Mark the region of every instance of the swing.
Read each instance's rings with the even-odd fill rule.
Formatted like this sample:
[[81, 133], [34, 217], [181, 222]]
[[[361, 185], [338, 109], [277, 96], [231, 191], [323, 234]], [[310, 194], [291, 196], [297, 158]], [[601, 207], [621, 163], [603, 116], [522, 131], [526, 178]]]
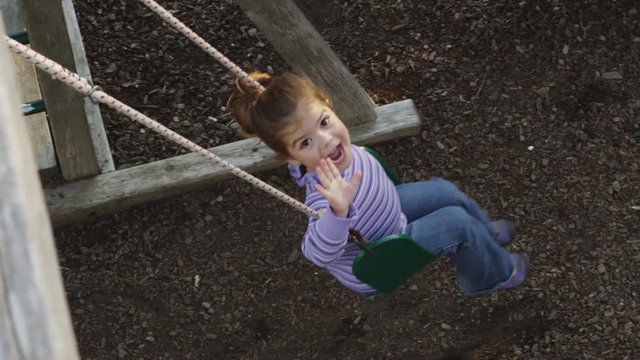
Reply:
[[[357, 278], [381, 293], [390, 293], [402, 284], [410, 277], [421, 270], [425, 266], [437, 258], [437, 255], [430, 253], [409, 236], [393, 234], [382, 238], [365, 245], [360, 245], [363, 249], [353, 262], [352, 271]], [[370, 154], [379, 162], [394, 185], [398, 185], [402, 182], [394, 169], [389, 166], [379, 154], [369, 147], [362, 148]], [[359, 233], [352, 233], [352, 237], [358, 237]]]
[[360, 254], [356, 257], [352, 266], [353, 273], [358, 279], [369, 285], [381, 293], [390, 293], [402, 284], [410, 277], [421, 270], [425, 266], [437, 258], [437, 256], [429, 252], [407, 235], [390, 235], [376, 241], [368, 245], [368, 250], [362, 250]]
[[[125, 115], [189, 150], [205, 157], [231, 171], [235, 175], [257, 187], [286, 202], [297, 209], [311, 216], [320, 217], [320, 213], [226, 161], [209, 151], [192, 142], [116, 99], [67, 69], [10, 38], [4, 37], [12, 51], [28, 60], [41, 69], [94, 101], [101, 103]], [[363, 249], [352, 264], [352, 270], [357, 278], [382, 293], [390, 293], [410, 277], [436, 258], [436, 255], [430, 253], [408, 236], [404, 235], [392, 235], [367, 243], [356, 229], [350, 229], [351, 240], [355, 240]], [[146, 5], [224, 65], [241, 79], [260, 90], [265, 90], [262, 86], [206, 42], [181, 23], [167, 11], [152, 0], [140, 0]], [[363, 148], [381, 164], [389, 178], [397, 185], [402, 183], [396, 172], [384, 161], [380, 155], [370, 148]]]

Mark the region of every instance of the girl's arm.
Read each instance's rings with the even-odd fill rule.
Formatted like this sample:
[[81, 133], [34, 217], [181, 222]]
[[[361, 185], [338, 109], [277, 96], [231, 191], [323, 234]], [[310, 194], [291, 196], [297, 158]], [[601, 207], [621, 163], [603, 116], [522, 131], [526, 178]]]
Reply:
[[307, 198], [307, 205], [316, 210], [324, 211], [319, 219], [310, 218], [309, 225], [303, 243], [302, 249], [305, 256], [319, 266], [324, 266], [339, 257], [342, 253], [347, 242], [349, 229], [357, 218], [357, 211], [351, 204], [362, 176], [361, 172], [357, 171], [349, 181], [344, 180], [332, 161], [323, 159], [316, 171], [321, 182], [314, 187], [317, 192], [312, 192]]
[[317, 265], [323, 267], [330, 263], [341, 256], [347, 243], [349, 233], [348, 231], [356, 221], [358, 217], [357, 211], [352, 205], [348, 209], [346, 217], [338, 217], [331, 209], [327, 200], [318, 192], [313, 192], [307, 197], [306, 204], [315, 210], [322, 212], [321, 218], [310, 217], [308, 226], [302, 244], [302, 251], [305, 257]]

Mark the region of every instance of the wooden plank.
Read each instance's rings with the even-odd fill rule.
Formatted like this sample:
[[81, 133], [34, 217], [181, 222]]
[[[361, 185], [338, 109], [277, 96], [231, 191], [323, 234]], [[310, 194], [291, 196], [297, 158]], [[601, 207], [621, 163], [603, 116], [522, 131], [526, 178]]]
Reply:
[[[94, 216], [113, 212], [138, 204], [206, 187], [217, 181], [221, 181], [233, 177], [228, 171], [197, 154], [188, 154], [126, 169], [46, 190], [46, 199], [52, 221], [55, 226], [87, 219]], [[406, 100], [376, 108], [377, 120], [354, 127], [350, 130], [353, 142], [362, 145], [386, 141], [398, 137], [417, 135], [420, 133], [421, 122], [412, 100]], [[255, 139], [249, 139], [209, 149], [218, 156], [247, 171], [253, 173], [274, 168], [283, 164], [275, 159], [274, 153], [262, 144]]]
[[[91, 137], [99, 168], [101, 173], [116, 171], [107, 137], [99, 105], [94, 103], [85, 97], [83, 100]], [[75, 60], [76, 69], [76, 73], [87, 80], [92, 81], [90, 70], [83, 43], [78, 22], [72, 0], [62, 0], [62, 4], [72, 49]]]
[[[44, 113], [32, 115], [26, 118], [28, 135], [36, 158], [37, 165], [40, 170], [45, 170], [53, 168], [57, 166], [53, 143], [46, 116]], [[24, 103], [42, 98], [36, 76], [35, 67], [30, 63], [20, 58], [16, 55], [12, 54], [15, 72], [17, 76], [20, 87], [20, 101]], [[5, 27], [6, 33], [11, 34], [24, 31], [25, 27], [22, 21], [22, 15], [19, 2], [15, 0], [11, 0], [6, 2], [2, 8], [2, 15], [5, 22]]]
[[278, 52], [292, 68], [304, 72], [332, 98], [337, 113], [349, 127], [371, 121], [375, 119], [374, 103], [363, 88], [358, 83], [350, 72], [292, 0], [265, 1], [261, 0], [235, 0], [244, 12], [258, 27]]
[[[88, 120], [89, 115], [95, 116], [96, 112], [87, 111], [88, 106], [95, 106], [87, 99], [67, 86], [53, 79], [50, 75], [38, 70], [38, 78], [45, 103], [61, 172], [65, 179], [73, 180], [99, 174], [102, 166], [113, 170], [111, 158], [105, 159], [98, 158], [105, 155], [104, 149], [106, 141], [94, 143], [95, 136], [92, 131], [104, 131], [101, 118]], [[83, 55], [79, 31], [74, 27], [75, 21], [71, 0], [53, 0], [49, 1], [23, 0], [22, 5], [23, 15], [32, 48], [86, 78], [89, 70], [81, 68]]]
[[[24, 117], [27, 127], [28, 136], [36, 157], [37, 166], [41, 170], [51, 169], [57, 166], [55, 151], [45, 112]], [[16, 76], [20, 85], [20, 100], [22, 103], [42, 98], [41, 97], [34, 66], [16, 55], [12, 54]]]
[[59, 268], [52, 232], [37, 171], [23, 121], [15, 121], [22, 118], [18, 99], [15, 89], [17, 85], [12, 69], [11, 59], [6, 46], [0, 46], [0, 105], [0, 150], [0, 226], [0, 322], [0, 352], [2, 359], [47, 360], [75, 360], [79, 357]]

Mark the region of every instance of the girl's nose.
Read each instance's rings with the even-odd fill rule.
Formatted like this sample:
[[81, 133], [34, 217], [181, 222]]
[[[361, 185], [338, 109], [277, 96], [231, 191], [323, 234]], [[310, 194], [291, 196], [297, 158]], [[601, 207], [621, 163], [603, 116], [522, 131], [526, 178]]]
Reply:
[[330, 145], [332, 137], [331, 138], [331, 134], [325, 131], [321, 131], [320, 134], [319, 138], [320, 138], [322, 148], [327, 146]]

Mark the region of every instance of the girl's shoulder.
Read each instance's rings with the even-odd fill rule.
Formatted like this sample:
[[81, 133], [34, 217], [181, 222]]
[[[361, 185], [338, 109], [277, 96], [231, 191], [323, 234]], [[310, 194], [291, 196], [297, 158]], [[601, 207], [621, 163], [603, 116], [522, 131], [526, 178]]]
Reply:
[[313, 185], [318, 181], [317, 177], [315, 173], [308, 171], [305, 165], [297, 164], [288, 164], [289, 173], [294, 179], [299, 187], [308, 187], [310, 184]]

